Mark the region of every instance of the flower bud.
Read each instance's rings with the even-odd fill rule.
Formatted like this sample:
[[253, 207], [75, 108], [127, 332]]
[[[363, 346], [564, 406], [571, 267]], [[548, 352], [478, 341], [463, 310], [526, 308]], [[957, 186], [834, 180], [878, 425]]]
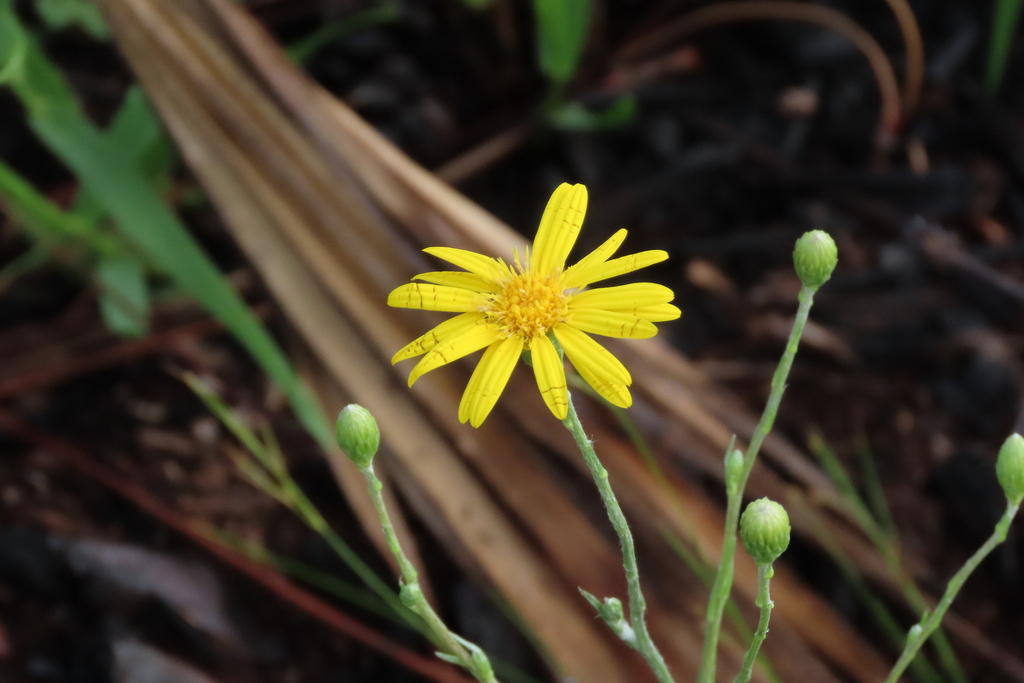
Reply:
[[814, 230], [804, 234], [796, 243], [794, 251], [794, 263], [795, 269], [804, 286], [816, 290], [829, 279], [837, 263], [837, 248], [834, 241], [826, 232], [819, 230]]
[[762, 498], [749, 504], [741, 517], [740, 526], [740, 533], [744, 546], [757, 565], [765, 565], [773, 563], [789, 546], [791, 529], [788, 514], [781, 505], [767, 498]]
[[340, 411], [336, 423], [336, 436], [338, 444], [349, 458], [354, 463], [361, 469], [365, 469], [371, 465], [374, 456], [379, 448], [380, 434], [376, 421], [370, 412], [362, 406], [355, 404], [350, 404]]
[[404, 583], [400, 589], [399, 596], [400, 600], [404, 606], [415, 612], [423, 603], [425, 599], [423, 592], [418, 583]]
[[999, 452], [996, 465], [997, 477], [1010, 504], [1019, 505], [1024, 497], [1024, 438], [1019, 434], [1012, 434], [1004, 443]]
[[473, 667], [480, 680], [494, 680], [493, 668], [485, 652], [477, 646], [471, 650], [471, 659], [473, 663]]
[[617, 624], [625, 621], [623, 606], [620, 599], [613, 597], [609, 597], [604, 599], [603, 603], [599, 609], [599, 613], [606, 622], [610, 624]]
[[731, 449], [725, 459], [725, 480], [727, 492], [731, 494], [738, 488], [744, 467], [744, 455], [739, 449]]

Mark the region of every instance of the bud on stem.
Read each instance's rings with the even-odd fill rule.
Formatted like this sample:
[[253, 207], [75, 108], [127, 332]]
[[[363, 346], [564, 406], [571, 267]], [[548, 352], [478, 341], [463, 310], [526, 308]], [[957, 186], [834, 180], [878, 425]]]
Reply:
[[1008, 500], [1011, 504], [1020, 505], [1024, 496], [1024, 438], [1019, 434], [1012, 434], [1004, 443], [999, 452], [996, 467], [997, 476]]
[[761, 566], [773, 563], [789, 546], [791, 529], [788, 514], [781, 505], [767, 498], [762, 498], [749, 504], [740, 519], [740, 533], [744, 546], [757, 565]]
[[837, 263], [837, 248], [834, 241], [825, 231], [815, 230], [806, 233], [796, 242], [794, 253], [794, 267], [804, 286], [816, 290], [829, 279]]
[[353, 463], [362, 470], [371, 466], [374, 457], [379, 447], [380, 439], [380, 434], [376, 421], [370, 412], [362, 406], [355, 404], [350, 404], [340, 411], [336, 423], [336, 436], [338, 444]]

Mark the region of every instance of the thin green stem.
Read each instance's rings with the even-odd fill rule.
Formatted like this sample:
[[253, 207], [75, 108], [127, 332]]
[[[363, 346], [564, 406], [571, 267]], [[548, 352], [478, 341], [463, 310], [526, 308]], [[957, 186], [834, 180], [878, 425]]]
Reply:
[[[943, 668], [955, 683], [968, 683], [967, 677], [944, 630], [940, 626], [933, 635], [932, 644]], [[918, 613], [923, 613], [929, 608], [928, 601], [922, 593], [914, 580], [903, 568], [900, 563], [897, 578], [900, 583], [904, 596], [910, 606]]]
[[629, 643], [644, 656], [660, 683], [674, 683], [663, 657], [651, 638], [645, 621], [646, 601], [641, 589], [639, 573], [634, 542], [628, 523], [610, 484], [608, 472], [601, 463], [579, 419], [570, 394], [568, 398], [568, 413], [563, 423], [573, 436], [594, 479], [609, 518], [620, 542], [628, 590], [630, 624], [635, 636], [635, 642]]
[[1005, 541], [1010, 526], [1018, 510], [1019, 505], [1008, 502], [1006, 511], [997, 524], [992, 535], [967, 561], [948, 583], [945, 593], [938, 604], [932, 612], [923, 616], [921, 621], [913, 628], [902, 653], [884, 683], [896, 683], [920, 649], [928, 639], [938, 628], [948, 609], [968, 578], [982, 561], [1000, 544]]
[[405, 606], [390, 586], [375, 573], [331, 527], [314, 505], [292, 479], [288, 477], [280, 481], [285, 493], [286, 501], [293, 510], [306, 524], [323, 538], [331, 548], [359, 577], [372, 590], [393, 609], [418, 630], [423, 630], [417, 615]]
[[[860, 600], [886, 636], [896, 647], [900, 647], [905, 643], [906, 633], [887, 606], [871, 589], [865, 581], [859, 570], [833, 538], [823, 521], [811, 516], [812, 533], [839, 568], [856, 597]], [[942, 679], [924, 654], [914, 659], [911, 664], [911, 671], [920, 683], [942, 683]], [[801, 498], [791, 498], [791, 500], [804, 500]]]
[[799, 305], [786, 348], [772, 379], [770, 395], [763, 413], [744, 456], [742, 472], [735, 482], [727, 482], [727, 507], [722, 549], [718, 569], [709, 600], [705, 621], [705, 637], [697, 683], [714, 683], [717, 661], [717, 652], [723, 614], [731, 592], [739, 520], [745, 487], [761, 446], [773, 426], [786, 384], [813, 301], [814, 289], [804, 286], [799, 293]]
[[490, 664], [480, 648], [451, 632], [426, 599], [418, 584], [418, 572], [403, 550], [386, 507], [382, 494], [383, 484], [375, 474], [371, 466], [360, 469], [367, 482], [369, 493], [385, 534], [389, 549], [399, 564], [403, 584], [401, 592], [403, 603], [423, 619], [429, 634], [437, 645], [444, 649], [444, 659], [463, 665], [480, 683], [498, 683]]
[[761, 646], [767, 635], [771, 612], [774, 606], [769, 590], [770, 580], [774, 574], [772, 564], [758, 565], [758, 590], [755, 605], [760, 608], [760, 616], [758, 626], [745, 657], [740, 671], [734, 679], [732, 683], [745, 683], [750, 680], [754, 664], [756, 660]]
[[[860, 495], [839, 459], [819, 434], [812, 433], [810, 439], [811, 450], [816, 454], [842, 498], [845, 507], [881, 554], [888, 571], [899, 586], [908, 605], [917, 613], [923, 613], [929, 608], [929, 604], [912, 577], [903, 567], [897, 536], [873, 461], [863, 446], [858, 448], [868, 492], [870, 505]], [[967, 683], [966, 676], [948, 638], [941, 628], [934, 635], [932, 643], [943, 667], [954, 683]], [[927, 663], [915, 666], [915, 671], [933, 681], [939, 680], [937, 673]], [[885, 626], [887, 631], [891, 631], [895, 624]], [[898, 643], [904, 639], [901, 632]]]
[[411, 627], [407, 620], [398, 615], [378, 598], [367, 592], [365, 588], [345, 581], [330, 573], [288, 556], [276, 554], [260, 543], [212, 526], [208, 530], [212, 537], [227, 547], [244, 554], [251, 560], [264, 564], [278, 571], [301, 581], [402, 626]]

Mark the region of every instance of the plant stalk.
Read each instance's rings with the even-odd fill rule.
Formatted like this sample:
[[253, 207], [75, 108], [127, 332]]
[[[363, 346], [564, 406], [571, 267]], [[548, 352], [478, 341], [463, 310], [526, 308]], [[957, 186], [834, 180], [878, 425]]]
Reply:
[[422, 618], [433, 641], [444, 650], [444, 659], [462, 664], [480, 683], [498, 683], [490, 664], [480, 648], [452, 633], [426, 599], [418, 583], [418, 572], [402, 548], [385, 505], [382, 493], [383, 484], [375, 474], [371, 465], [360, 470], [367, 482], [369, 493], [385, 534], [389, 549], [398, 562], [402, 577], [402, 603]]
[[641, 588], [634, 541], [627, 521], [610, 484], [608, 472], [601, 463], [591, 441], [587, 436], [577, 414], [570, 394], [568, 398], [568, 414], [563, 422], [574, 438], [594, 479], [609, 518], [620, 542], [628, 589], [628, 600], [630, 624], [635, 635], [635, 642], [631, 644], [644, 656], [660, 683], [674, 683], [663, 657], [651, 638], [645, 621], [646, 601]]
[[770, 394], [763, 413], [744, 456], [742, 470], [738, 479], [727, 486], [727, 507], [722, 549], [718, 569], [709, 600], [705, 621], [705, 637], [697, 683], [714, 683], [717, 660], [717, 653], [723, 613], [731, 593], [739, 520], [745, 487], [761, 446], [773, 426], [786, 384], [813, 301], [814, 289], [803, 286], [799, 295], [799, 306], [785, 350], [772, 379]]
[[938, 604], [932, 612], [924, 615], [919, 623], [913, 628], [902, 653], [884, 683], [896, 683], [923, 645], [938, 628], [948, 609], [966, 581], [981, 562], [1000, 544], [1005, 541], [1010, 526], [1018, 510], [1018, 505], [1008, 502], [1007, 508], [988, 540], [974, 553], [948, 583], [945, 593]]
[[754, 604], [760, 608], [760, 616], [758, 626], [742, 664], [740, 671], [734, 679], [732, 683], [747, 683], [752, 675], [753, 666], [757, 658], [760, 648], [768, 633], [770, 617], [774, 604], [770, 597], [770, 580], [774, 574], [772, 564], [758, 565], [758, 593]]

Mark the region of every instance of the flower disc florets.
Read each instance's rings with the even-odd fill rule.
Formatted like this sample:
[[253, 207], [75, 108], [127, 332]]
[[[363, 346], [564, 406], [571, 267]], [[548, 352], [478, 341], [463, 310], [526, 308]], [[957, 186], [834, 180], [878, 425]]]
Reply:
[[542, 277], [529, 272], [518, 272], [504, 285], [503, 289], [482, 307], [482, 312], [499, 327], [503, 338], [520, 335], [528, 342], [545, 335], [557, 324], [564, 321], [568, 311], [568, 298], [563, 292], [557, 276]]

